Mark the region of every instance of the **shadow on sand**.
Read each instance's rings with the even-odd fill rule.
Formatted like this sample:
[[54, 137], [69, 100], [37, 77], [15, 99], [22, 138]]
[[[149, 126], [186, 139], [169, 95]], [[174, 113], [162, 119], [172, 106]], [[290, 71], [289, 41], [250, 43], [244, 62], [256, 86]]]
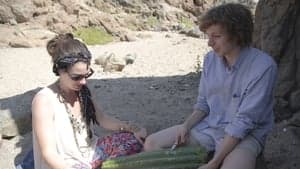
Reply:
[[[149, 133], [151, 133], [170, 126], [181, 123], [192, 110], [193, 105], [196, 99], [198, 92], [198, 82], [200, 77], [200, 73], [188, 73], [190, 74], [179, 76], [151, 77], [121, 78], [111, 79], [91, 79], [87, 82], [92, 92], [92, 95], [102, 108], [104, 112], [119, 119], [124, 120], [132, 121], [145, 127]], [[19, 133], [27, 135], [16, 144], [16, 147], [21, 147], [22, 152], [15, 157], [14, 162], [16, 164], [20, 163], [24, 156], [32, 147], [31, 128], [31, 102], [35, 93], [42, 88], [36, 88], [36, 89], [28, 91], [22, 94], [6, 98], [0, 99], [1, 111], [8, 110], [15, 120]], [[19, 104], [16, 106], [12, 103]]]

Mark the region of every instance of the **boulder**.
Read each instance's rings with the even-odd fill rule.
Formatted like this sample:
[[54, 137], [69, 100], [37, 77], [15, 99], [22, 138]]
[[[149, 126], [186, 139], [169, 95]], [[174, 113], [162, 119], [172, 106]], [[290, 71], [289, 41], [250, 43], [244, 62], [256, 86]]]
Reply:
[[11, 39], [9, 43], [9, 46], [15, 48], [30, 48], [34, 47], [34, 45], [26, 39], [24, 38], [13, 38], [15, 39]]
[[11, 10], [11, 9], [8, 4], [5, 0], [0, 0], [0, 23], [8, 23], [11, 19], [15, 19], [14, 15]]
[[47, 4], [47, 0], [32, 0], [33, 4], [37, 7], [45, 7]]
[[[122, 71], [125, 66], [126, 66], [127, 62], [131, 62], [127, 57], [127, 60], [123, 57], [116, 55], [114, 54], [116, 53], [111, 53], [105, 52], [105, 53], [99, 56], [95, 59], [95, 63], [102, 66], [104, 72], [111, 72]], [[132, 62], [133, 64], [133, 61]]]
[[[289, 117], [300, 109], [298, 102], [299, 102], [299, 98], [300, 78], [299, 74], [300, 70], [300, 50], [298, 46], [300, 45], [300, 34], [298, 30], [300, 30], [300, 1], [296, 0], [288, 0], [284, 1], [272, 0], [259, 0], [255, 13], [255, 24], [253, 40], [255, 46], [270, 54], [278, 64], [278, 77], [275, 94], [277, 101], [275, 106], [276, 116], [276, 120], [279, 121]], [[278, 103], [288, 102], [290, 104], [280, 104]]]
[[0, 133], [4, 137], [12, 137], [17, 135], [21, 135], [31, 131], [32, 127], [31, 126], [31, 105], [32, 99], [35, 94], [39, 89], [35, 89], [37, 90], [32, 90], [19, 95], [14, 96], [1, 99], [0, 100], [0, 129]]
[[14, 1], [9, 1], [10, 3], [11, 10], [15, 17], [15, 20], [19, 23], [27, 22], [32, 18], [34, 11], [35, 7], [32, 1], [16, 0], [12, 0]]

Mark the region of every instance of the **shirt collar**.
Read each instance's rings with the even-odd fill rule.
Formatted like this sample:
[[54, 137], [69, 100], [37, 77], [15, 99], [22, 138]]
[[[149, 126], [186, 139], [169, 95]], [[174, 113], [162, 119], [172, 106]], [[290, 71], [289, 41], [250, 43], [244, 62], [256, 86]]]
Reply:
[[229, 70], [237, 70], [239, 68], [246, 56], [246, 54], [249, 49], [249, 47], [243, 47], [245, 48], [241, 48], [239, 55], [234, 64], [233, 64], [230, 68], [226, 62], [225, 58], [223, 58], [223, 62]]

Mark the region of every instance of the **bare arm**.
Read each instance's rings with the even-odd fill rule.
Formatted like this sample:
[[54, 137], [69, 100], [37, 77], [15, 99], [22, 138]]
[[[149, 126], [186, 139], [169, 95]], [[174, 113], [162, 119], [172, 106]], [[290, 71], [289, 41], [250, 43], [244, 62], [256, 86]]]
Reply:
[[188, 117], [183, 124], [179, 125], [179, 129], [178, 127], [177, 132], [175, 143], [176, 144], [184, 144], [187, 140], [189, 132], [194, 125], [195, 125], [204, 118], [207, 114], [205, 112], [198, 110], [194, 110], [192, 114], [189, 116]]
[[54, 124], [53, 120], [54, 116], [53, 109], [49, 100], [46, 95], [37, 94], [39, 95], [36, 95], [32, 103], [32, 125], [36, 135], [37, 141], [39, 145], [43, 159], [45, 160], [52, 169], [64, 169], [68, 168], [61, 157], [60, 157], [56, 151], [56, 147], [54, 129]]
[[94, 102], [93, 101], [96, 111], [96, 116], [98, 123], [99, 121], [100, 126], [106, 129], [116, 131], [128, 131], [134, 133], [138, 132], [141, 129], [137, 126], [132, 124], [129, 124], [123, 121], [117, 119], [108, 115], [103, 113], [98, 105]]
[[208, 114], [204, 112], [199, 110], [194, 110], [192, 114], [189, 116], [188, 117], [183, 124], [186, 128], [188, 130], [189, 130], [196, 124], [204, 118], [204, 117]]
[[142, 144], [143, 144], [146, 137], [147, 136], [147, 132], [145, 128], [141, 128], [133, 124], [131, 124], [124, 122], [112, 117], [107, 115], [103, 113], [98, 105], [94, 103], [94, 104], [96, 111], [96, 116], [97, 120], [103, 128], [116, 131], [125, 131], [132, 132], [137, 140]]

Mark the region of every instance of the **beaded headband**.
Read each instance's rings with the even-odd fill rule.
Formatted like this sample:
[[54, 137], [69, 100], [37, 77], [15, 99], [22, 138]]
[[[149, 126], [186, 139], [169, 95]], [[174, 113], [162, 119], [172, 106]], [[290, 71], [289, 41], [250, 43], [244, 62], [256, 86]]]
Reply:
[[73, 65], [78, 62], [84, 62], [90, 64], [91, 56], [90, 52], [85, 55], [83, 53], [79, 52], [80, 53], [73, 53], [66, 56], [61, 56], [57, 58], [54, 62], [53, 67], [53, 71], [58, 77], [58, 69], [62, 69], [66, 68], [71, 65]]

